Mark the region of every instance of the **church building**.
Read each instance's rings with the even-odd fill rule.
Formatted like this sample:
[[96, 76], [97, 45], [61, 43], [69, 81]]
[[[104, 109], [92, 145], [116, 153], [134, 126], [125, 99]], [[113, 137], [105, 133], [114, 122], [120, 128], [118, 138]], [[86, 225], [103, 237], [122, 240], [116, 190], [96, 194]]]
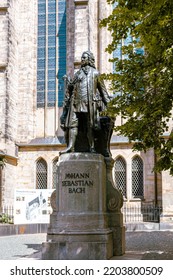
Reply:
[[[14, 205], [15, 190], [52, 189], [56, 189], [56, 166], [59, 156], [59, 152], [65, 148], [64, 134], [60, 126], [60, 117], [62, 110], [64, 95], [64, 85], [63, 76], [66, 74], [72, 77], [80, 65], [81, 56], [84, 51], [89, 50], [94, 54], [96, 67], [101, 73], [114, 72], [113, 64], [109, 62], [110, 55], [104, 51], [111, 39], [110, 33], [104, 28], [99, 27], [100, 20], [108, 16], [113, 8], [106, 0], [0, 0], [0, 7], [0, 140], [0, 208], [6, 205]], [[125, 136], [117, 136], [114, 132], [111, 139], [111, 153], [114, 160], [113, 177], [115, 185], [122, 193], [126, 204], [133, 205], [149, 204], [162, 206], [162, 221], [172, 222], [173, 218], [173, 179], [169, 174], [169, 170], [158, 174], [153, 171], [155, 160], [155, 153], [151, 148], [147, 153], [132, 151], [132, 145]], [[123, 122], [121, 116], [116, 120], [115, 125]], [[106, 86], [109, 93], [109, 86], [106, 82]], [[120, 55], [118, 49], [116, 55]]]

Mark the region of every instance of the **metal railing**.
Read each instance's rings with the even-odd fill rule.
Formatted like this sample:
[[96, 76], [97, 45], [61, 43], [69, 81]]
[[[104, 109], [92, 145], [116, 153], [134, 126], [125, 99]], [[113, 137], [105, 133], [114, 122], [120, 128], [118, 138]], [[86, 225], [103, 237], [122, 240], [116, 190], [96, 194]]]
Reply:
[[0, 224], [10, 224], [14, 223], [14, 207], [10, 205], [11, 206], [4, 206], [0, 208]]
[[159, 223], [160, 221], [160, 216], [162, 212], [162, 208], [161, 206], [149, 205], [129, 205], [125, 203], [123, 204], [122, 211], [123, 215], [124, 223], [131, 222], [152, 222]]
[[[124, 223], [133, 222], [153, 222], [157, 223], [160, 222], [160, 216], [162, 212], [162, 208], [161, 206], [149, 205], [130, 205], [126, 203], [124, 203], [122, 208], [121, 210], [123, 214]], [[14, 223], [14, 207], [12, 206], [5, 206], [1, 208], [0, 209], [0, 224], [9, 223]]]

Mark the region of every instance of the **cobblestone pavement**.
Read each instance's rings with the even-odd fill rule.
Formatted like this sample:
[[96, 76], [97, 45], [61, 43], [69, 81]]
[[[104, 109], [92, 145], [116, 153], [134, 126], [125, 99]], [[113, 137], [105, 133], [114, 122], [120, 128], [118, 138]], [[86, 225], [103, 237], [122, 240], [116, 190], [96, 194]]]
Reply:
[[[118, 257], [114, 257], [113, 259], [125, 260], [129, 259], [133, 260], [137, 259], [146, 260], [173, 260], [173, 231], [145, 231], [141, 232], [126, 232], [126, 251], [125, 255]], [[42, 242], [46, 241], [46, 234], [30, 234], [26, 235], [19, 235], [0, 237], [0, 260], [29, 259], [41, 259], [41, 246]]]
[[126, 254], [120, 257], [115, 257], [112, 259], [131, 260], [137, 259], [146, 260], [173, 260], [173, 232], [171, 231], [143, 231], [137, 232], [126, 232]]
[[0, 236], [0, 259], [3, 260], [12, 260], [24, 258], [28, 257], [36, 259], [40, 259], [40, 251], [42, 242], [46, 241], [46, 234], [26, 234], [22, 235], [16, 235], [6, 236], [4, 237]]
[[142, 258], [141, 259], [145, 260], [149, 259], [150, 260], [173, 260], [173, 232], [171, 231], [156, 231], [154, 232], [129, 232], [127, 235], [127, 250], [132, 251], [139, 251], [143, 252]]

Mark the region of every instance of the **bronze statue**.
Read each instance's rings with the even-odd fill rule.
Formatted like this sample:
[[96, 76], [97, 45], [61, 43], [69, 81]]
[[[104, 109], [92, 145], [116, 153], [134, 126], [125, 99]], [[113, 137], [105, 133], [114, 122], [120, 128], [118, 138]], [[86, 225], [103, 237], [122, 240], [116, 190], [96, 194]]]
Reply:
[[[99, 113], [102, 109], [102, 107], [106, 106], [110, 99], [104, 84], [98, 71], [95, 66], [95, 60], [93, 55], [90, 51], [86, 51], [82, 53], [81, 62], [81, 67], [76, 73], [73, 80], [69, 79], [66, 75], [64, 78], [65, 84], [65, 96], [64, 100], [63, 113], [60, 118], [61, 123], [61, 127], [65, 132], [65, 136], [67, 144], [67, 149], [61, 152], [61, 154], [71, 152], [78, 151], [82, 151], [94, 153], [96, 152], [96, 135], [101, 128], [100, 125], [100, 118]], [[78, 138], [78, 143], [77, 148], [75, 148], [77, 140]]]

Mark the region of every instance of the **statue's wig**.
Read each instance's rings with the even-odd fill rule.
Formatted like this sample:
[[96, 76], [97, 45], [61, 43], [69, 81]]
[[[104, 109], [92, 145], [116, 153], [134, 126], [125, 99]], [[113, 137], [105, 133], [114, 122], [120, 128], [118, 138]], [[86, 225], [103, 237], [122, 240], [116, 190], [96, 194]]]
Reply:
[[96, 68], [95, 65], [95, 59], [93, 53], [89, 51], [84, 51], [82, 55], [85, 54], [87, 54], [89, 59], [89, 65], [94, 68]]

